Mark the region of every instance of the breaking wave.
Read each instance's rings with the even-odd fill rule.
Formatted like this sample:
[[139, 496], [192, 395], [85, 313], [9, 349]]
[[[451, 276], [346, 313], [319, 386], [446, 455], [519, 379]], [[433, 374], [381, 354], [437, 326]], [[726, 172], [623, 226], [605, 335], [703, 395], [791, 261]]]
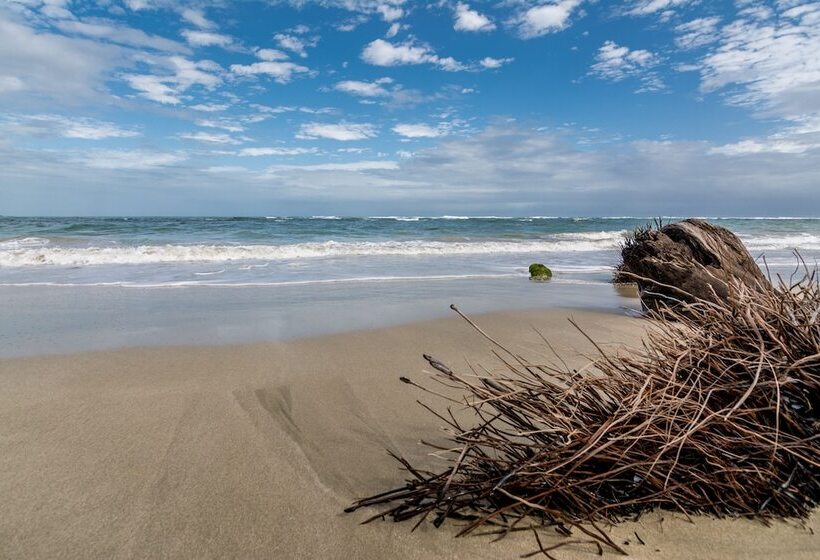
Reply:
[[465, 255], [570, 252], [583, 252], [616, 249], [622, 237], [622, 232], [556, 234], [549, 239], [526, 241], [372, 241], [332, 241], [274, 245], [228, 245], [206, 244], [183, 245], [173, 244], [164, 245], [63, 247], [50, 244], [45, 240], [23, 243], [16, 240], [0, 243], [0, 266], [16, 267], [41, 265], [82, 266], [105, 264], [128, 264], [194, 262], [269, 261], [341, 257]]
[[779, 250], [787, 250], [791, 249], [802, 250], [820, 250], [820, 235], [816, 235], [808, 233], [794, 233], [796, 234], [781, 235], [777, 236], [771, 235], [749, 236], [741, 236], [742, 241], [750, 251]]
[[[155, 244], [129, 245], [113, 242], [106, 244], [85, 240], [81, 243], [76, 239], [68, 240], [60, 238], [26, 237], [13, 238], [0, 241], [0, 267], [28, 267], [42, 265], [74, 267], [100, 265], [118, 265], [164, 263], [216, 263], [243, 262], [250, 267], [266, 266], [263, 262], [326, 258], [367, 257], [462, 256], [533, 254], [550, 255], [608, 251], [617, 251], [626, 230], [608, 231], [556, 233], [540, 239], [440, 240], [330, 241], [272, 244]], [[820, 251], [820, 235], [808, 232], [775, 234], [768, 232], [764, 234], [740, 236], [755, 257], [767, 251], [781, 251], [795, 249], [802, 251]], [[215, 270], [197, 273], [201, 275], [221, 274], [218, 265]]]

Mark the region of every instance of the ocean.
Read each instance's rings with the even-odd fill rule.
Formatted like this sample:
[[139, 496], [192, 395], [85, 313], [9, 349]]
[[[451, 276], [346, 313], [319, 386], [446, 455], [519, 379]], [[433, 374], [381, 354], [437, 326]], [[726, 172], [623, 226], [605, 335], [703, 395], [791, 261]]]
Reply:
[[[611, 284], [612, 269], [619, 261], [619, 246], [626, 231], [653, 221], [649, 218], [456, 217], [387, 217], [353, 218], [327, 216], [317, 217], [203, 218], [0, 218], [0, 357], [64, 353], [139, 345], [228, 344], [288, 339], [370, 328], [446, 316], [452, 303], [468, 314], [520, 309], [582, 308], [634, 314], [640, 307], [634, 293]], [[711, 221], [737, 232], [760, 265], [787, 277], [795, 270], [797, 249], [809, 266], [816, 267], [820, 253], [820, 219], [715, 218]], [[527, 268], [533, 261], [550, 265], [555, 275], [551, 283], [529, 283]]]
[[[460, 217], [377, 217], [359, 218], [324, 216], [320, 217], [199, 218], [0, 218], [0, 285], [116, 286], [125, 287], [276, 286], [306, 284], [517, 277], [526, 276], [528, 264], [541, 261], [554, 269], [556, 282], [607, 282], [618, 259], [619, 244], [627, 231], [652, 220], [648, 218]], [[795, 263], [795, 249], [811, 264], [820, 256], [820, 219], [764, 218], [711, 218], [713, 222], [735, 231], [760, 263], [784, 273]]]

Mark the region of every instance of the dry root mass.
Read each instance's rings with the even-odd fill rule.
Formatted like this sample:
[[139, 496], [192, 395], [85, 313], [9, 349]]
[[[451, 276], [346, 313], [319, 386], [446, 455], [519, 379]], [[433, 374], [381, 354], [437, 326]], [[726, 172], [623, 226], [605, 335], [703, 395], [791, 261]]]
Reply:
[[432, 380], [448, 389], [402, 380], [448, 401], [447, 409], [428, 408], [447, 425], [449, 442], [446, 446], [428, 444], [446, 466], [434, 472], [396, 456], [410, 476], [406, 483], [385, 493], [357, 501], [348, 511], [374, 505], [378, 512], [373, 518], [432, 520], [437, 526], [449, 517], [463, 520], [462, 535], [479, 529], [501, 535], [535, 526], [552, 526], [567, 537], [558, 544], [535, 551], [547, 555], [563, 544], [585, 542], [622, 551], [600, 527], [601, 522], [616, 522], [656, 507], [691, 514], [805, 519], [820, 500], [820, 442], [818, 438], [820, 398], [820, 292], [816, 275], [805, 268], [801, 279], [752, 288], [739, 282], [731, 285], [728, 295], [716, 302], [699, 299], [650, 313], [652, 322], [640, 348], [600, 354], [583, 370], [572, 369], [555, 353], [548, 363], [531, 363], [494, 342], [502, 372], [456, 371], [432, 357], [425, 356], [433, 369]]

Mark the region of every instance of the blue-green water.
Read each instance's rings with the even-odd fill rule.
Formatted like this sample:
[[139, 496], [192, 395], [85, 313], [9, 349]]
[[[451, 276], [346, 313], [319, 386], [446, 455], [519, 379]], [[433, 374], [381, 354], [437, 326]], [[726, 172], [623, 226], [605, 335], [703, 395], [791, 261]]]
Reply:
[[[624, 232], [650, 221], [644, 218], [439, 218], [326, 218], [0, 218], [0, 357], [58, 353], [137, 345], [178, 344], [214, 344], [283, 339], [382, 326], [448, 315], [451, 302], [470, 314], [502, 310], [549, 308], [591, 308], [626, 314], [640, 305], [633, 293], [609, 283]], [[820, 219], [715, 219], [717, 223], [738, 233], [762, 266], [764, 257], [774, 272], [788, 273], [794, 269], [796, 248], [813, 267], [820, 256]], [[529, 283], [526, 268], [535, 261], [550, 265], [556, 274], [550, 283]]]
[[[543, 262], [552, 267], [559, 282], [605, 282], [618, 259], [618, 248], [624, 233], [651, 220], [647, 218], [451, 217], [383, 217], [361, 218], [329, 217], [189, 218], [0, 218], [0, 285], [105, 285], [131, 287], [180, 286], [278, 286], [294, 284], [338, 282], [367, 282], [461, 278], [494, 278], [522, 276], [531, 262]], [[797, 249], [811, 265], [820, 255], [820, 219], [758, 218], [712, 218], [713, 222], [735, 231], [756, 258], [783, 272], [796, 262], [792, 252]]]

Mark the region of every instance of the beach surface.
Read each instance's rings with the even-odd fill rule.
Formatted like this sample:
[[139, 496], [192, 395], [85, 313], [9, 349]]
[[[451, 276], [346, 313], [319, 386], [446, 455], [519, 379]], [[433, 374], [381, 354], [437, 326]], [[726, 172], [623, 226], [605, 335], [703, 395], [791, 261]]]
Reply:
[[[459, 522], [449, 522], [437, 530], [427, 522], [411, 533], [412, 523], [377, 522], [359, 525], [375, 511], [342, 512], [355, 499], [391, 488], [404, 481], [404, 474], [385, 451], [389, 449], [433, 467], [436, 463], [418, 441], [441, 439], [440, 421], [415, 402], [419, 398], [440, 408], [441, 404], [397, 379], [402, 375], [423, 383], [426, 377], [422, 353], [429, 353], [457, 369], [470, 364], [497, 367], [488, 343], [458, 317], [277, 342], [226, 345], [139, 347], [60, 355], [10, 358], [0, 361], [0, 559], [92, 558], [515, 558], [536, 548], [532, 535], [517, 534], [493, 543], [486, 537], [454, 538]], [[712, 558], [816, 558], [820, 546], [814, 533], [820, 530], [816, 515], [806, 524], [709, 519], [659, 512], [610, 529], [634, 558], [677, 559]], [[538, 330], [566, 357], [579, 364], [592, 347], [566, 320], [570, 316], [607, 349], [637, 343], [645, 323], [622, 314], [560, 309], [488, 313], [475, 318], [487, 332], [533, 360], [545, 352]], [[598, 558], [593, 548], [564, 548], [558, 558]], [[558, 537], [544, 533], [545, 544], [558, 542]]]

